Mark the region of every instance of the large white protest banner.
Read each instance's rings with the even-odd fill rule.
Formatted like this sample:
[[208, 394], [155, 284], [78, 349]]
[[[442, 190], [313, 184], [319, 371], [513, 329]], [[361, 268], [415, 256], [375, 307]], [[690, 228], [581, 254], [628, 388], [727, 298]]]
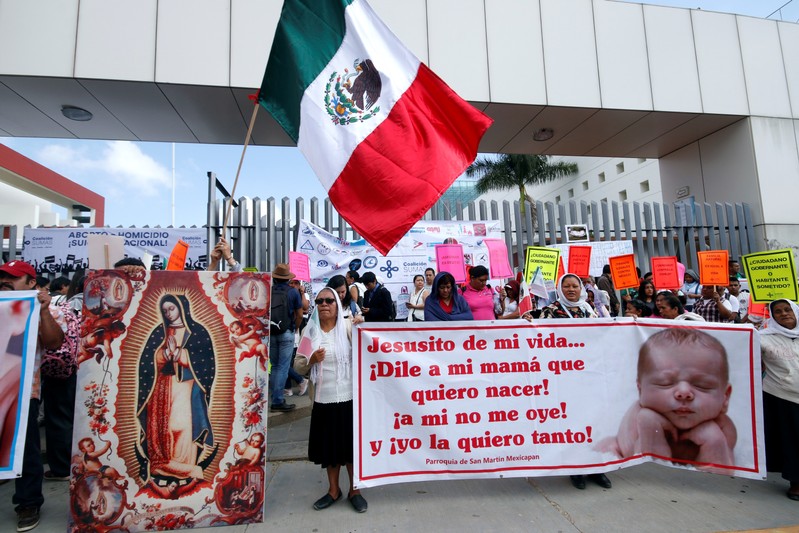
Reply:
[[[24, 228], [24, 238], [23, 259], [33, 265], [39, 274], [56, 274], [73, 272], [79, 269], [89, 268], [88, 259], [88, 235], [93, 234], [122, 236], [125, 240], [125, 254], [130, 257], [141, 258], [145, 252], [154, 256], [152, 270], [163, 270], [172, 250], [180, 239], [189, 244], [185, 270], [204, 270], [207, 265], [207, 233], [205, 228], [100, 228]], [[103, 264], [92, 268], [103, 268]]]
[[631, 319], [580, 320], [513, 321], [509, 323], [477, 322], [388, 324], [362, 324], [353, 334], [355, 476], [360, 487], [421, 480], [536, 476], [604, 472], [649, 461], [752, 478], [764, 478], [765, 468], [762, 429], [759, 344], [756, 332], [750, 326], [717, 324], [682, 324], [664, 320], [635, 321]]
[[0, 291], [0, 479], [8, 479], [21, 476], [31, 394], [35, 367], [35, 352], [38, 336], [40, 309], [36, 291]]
[[402, 292], [402, 287], [411, 290], [413, 275], [424, 274], [426, 267], [436, 268], [435, 245], [445, 243], [462, 244], [464, 251], [464, 260], [467, 265], [480, 265], [489, 266], [489, 251], [483, 242], [485, 238], [503, 239], [501, 223], [497, 221], [419, 221], [385, 257], [364, 240], [346, 241], [303, 219], [300, 223], [296, 251], [309, 255], [310, 261], [313, 291], [318, 292], [334, 274], [344, 275], [349, 270], [360, 272], [373, 271], [384, 283], [396, 301]]

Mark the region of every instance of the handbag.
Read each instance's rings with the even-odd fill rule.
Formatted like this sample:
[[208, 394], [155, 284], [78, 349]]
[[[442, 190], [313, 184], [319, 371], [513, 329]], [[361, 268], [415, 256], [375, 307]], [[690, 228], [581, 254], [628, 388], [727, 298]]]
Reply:
[[43, 377], [58, 379], [68, 379], [76, 372], [78, 366], [77, 355], [80, 341], [81, 326], [80, 319], [67, 303], [58, 306], [65, 319], [66, 327], [63, 344], [56, 350], [45, 350], [42, 355], [40, 370]]

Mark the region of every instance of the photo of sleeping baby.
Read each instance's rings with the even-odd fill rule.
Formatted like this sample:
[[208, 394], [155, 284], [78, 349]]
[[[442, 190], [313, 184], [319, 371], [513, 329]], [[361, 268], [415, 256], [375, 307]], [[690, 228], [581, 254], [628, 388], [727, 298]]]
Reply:
[[638, 399], [624, 414], [616, 436], [605, 439], [598, 445], [599, 451], [612, 452], [620, 458], [647, 455], [676, 462], [699, 463], [722, 466], [735, 464], [733, 451], [737, 440], [736, 426], [727, 414], [732, 391], [727, 353], [723, 345], [715, 338], [699, 329], [689, 328], [666, 328], [652, 335], [641, 347], [638, 354], [636, 383], [638, 391]]

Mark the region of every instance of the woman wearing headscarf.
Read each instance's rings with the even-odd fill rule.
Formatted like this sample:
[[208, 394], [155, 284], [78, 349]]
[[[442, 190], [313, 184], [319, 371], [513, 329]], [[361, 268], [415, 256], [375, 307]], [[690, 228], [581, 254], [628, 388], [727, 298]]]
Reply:
[[425, 309], [424, 313], [425, 321], [448, 321], [473, 320], [473, 316], [469, 306], [465, 299], [457, 292], [456, 284], [453, 275], [447, 272], [441, 272], [434, 278], [432, 291], [425, 301]]
[[599, 318], [607, 318], [611, 316], [606, 306], [604, 305], [602, 297], [602, 291], [591, 285], [587, 285], [585, 286], [587, 301], [593, 307], [595, 312]]
[[685, 309], [687, 311], [692, 311], [695, 301], [701, 297], [701, 286], [699, 282], [699, 277], [694, 269], [686, 269], [684, 276], [684, 283], [681, 289], [686, 298]]
[[790, 487], [786, 494], [791, 500], [799, 501], [799, 326], [796, 321], [799, 316], [799, 307], [793, 302], [786, 299], [772, 301], [769, 307], [770, 317], [766, 322], [765, 329], [760, 330], [760, 343], [764, 370], [763, 385], [763, 397], [764, 425], [766, 448], [767, 470], [781, 473], [783, 478], [789, 481]]
[[[543, 309], [540, 319], [596, 318], [597, 316], [593, 309], [587, 301], [582, 282], [579, 277], [573, 274], [565, 274], [558, 280], [557, 289], [557, 300]], [[612, 488], [612, 483], [605, 474], [589, 474], [587, 477], [602, 487], [608, 489]], [[570, 479], [573, 486], [578, 489], [582, 490], [586, 488], [585, 475], [571, 475]]]
[[562, 318], [598, 318], [593, 309], [587, 301], [582, 282], [579, 277], [573, 274], [565, 274], [558, 280], [557, 287], [557, 300], [543, 309], [540, 317], [541, 319]]
[[510, 280], [504, 285], [503, 290], [504, 295], [501, 294], [501, 304], [502, 314], [497, 318], [504, 319], [514, 319], [520, 317], [519, 308], [520, 284], [515, 280]]
[[316, 511], [328, 508], [340, 499], [343, 493], [339, 484], [341, 465], [345, 466], [349, 476], [348, 499], [358, 513], [367, 512], [367, 502], [353, 486], [353, 395], [351, 337], [351, 321], [345, 318], [337, 292], [328, 286], [319, 291], [315, 303], [315, 308], [298, 347], [295, 367], [302, 375], [310, 370], [310, 378], [314, 386], [314, 400], [311, 417], [308, 452], [309, 460], [326, 469], [329, 486], [329, 491], [312, 505]]

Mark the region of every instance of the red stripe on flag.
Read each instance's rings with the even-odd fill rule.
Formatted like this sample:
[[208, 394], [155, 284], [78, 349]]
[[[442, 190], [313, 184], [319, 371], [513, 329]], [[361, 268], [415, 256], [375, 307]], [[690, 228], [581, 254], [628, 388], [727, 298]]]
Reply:
[[394, 106], [385, 120], [363, 141], [356, 147], [347, 164], [329, 191], [329, 196], [336, 209], [368, 242], [385, 255], [428, 210], [475, 158], [479, 142], [492, 120], [463, 100], [426, 66], [421, 63], [415, 80]]

